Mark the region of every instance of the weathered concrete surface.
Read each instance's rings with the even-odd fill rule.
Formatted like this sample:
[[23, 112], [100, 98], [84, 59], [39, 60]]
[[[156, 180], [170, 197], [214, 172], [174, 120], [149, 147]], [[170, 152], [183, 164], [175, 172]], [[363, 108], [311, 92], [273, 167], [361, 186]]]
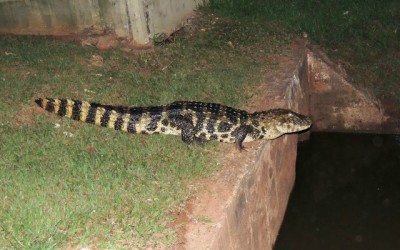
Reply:
[[[287, 135], [272, 141], [251, 143], [248, 152], [239, 154], [233, 148], [224, 152], [225, 157], [221, 161], [223, 166], [222, 170], [203, 183], [203, 190], [196, 199], [191, 200], [191, 210], [187, 217], [192, 219], [186, 225], [186, 229], [183, 244], [175, 247], [185, 249], [272, 249], [285, 213], [287, 202], [293, 186], [295, 177], [295, 166], [297, 143], [298, 139], [307, 138], [308, 132], [298, 135]], [[313, 120], [312, 130], [318, 131], [371, 132], [396, 132], [397, 126], [385, 131], [388, 119], [379, 101], [372, 96], [356, 88], [347, 82], [345, 73], [334, 66], [325, 55], [317, 50], [308, 48], [305, 41], [297, 41], [293, 45], [291, 50], [287, 52], [287, 56], [279, 58], [279, 68], [268, 76], [265, 84], [257, 91], [261, 95], [249, 107], [249, 111], [262, 110], [273, 108], [288, 108], [304, 114], [310, 114]]]
[[394, 127], [391, 129], [386, 125], [389, 117], [385, 113], [380, 101], [375, 98], [366, 92], [358, 89], [346, 80], [346, 74], [332, 63], [321, 51], [314, 49], [307, 49], [308, 61], [308, 72], [310, 88], [310, 109], [313, 119], [313, 131], [327, 131], [345, 132], [388, 133], [394, 133]]
[[149, 44], [152, 38], [158, 34], [170, 34], [180, 27], [184, 21], [198, 5], [204, 4], [205, 0], [126, 0], [122, 1], [108, 0], [96, 0], [88, 1], [72, 0], [68, 1], [60, 0], [30, 0], [26, 1], [14, 0], [0, 1], [0, 33], [31, 35], [48, 35], [61, 36], [81, 33], [92, 31], [99, 33], [111, 30], [118, 37], [129, 41], [134, 45], [145, 45]]
[[66, 35], [92, 26], [101, 25], [100, 6], [98, 1], [81, 1], [74, 0], [70, 1], [10, 1], [0, 2], [0, 33], [25, 34], [48, 35]]
[[204, 5], [207, 0], [154, 0], [149, 8], [150, 8], [150, 14], [153, 18], [152, 17], [151, 30], [152, 30], [151, 34], [170, 34], [180, 28], [182, 24], [182, 20], [186, 20], [195, 8], [196, 9], [199, 5]]
[[[186, 226], [184, 244], [176, 247], [186, 249], [272, 249], [284, 216], [289, 196], [294, 183], [295, 173], [295, 165], [298, 136], [294, 135], [286, 135], [272, 141], [256, 142], [245, 145], [249, 151], [239, 154], [233, 146], [224, 153], [225, 157], [221, 160], [224, 168], [203, 184], [204, 189], [197, 198], [191, 201], [193, 209], [188, 216], [191, 220]], [[265, 110], [273, 108], [289, 108], [307, 115], [307, 96], [304, 92], [307, 77], [304, 73], [306, 65], [305, 41], [299, 41], [293, 45], [292, 49], [288, 55], [279, 59], [281, 67], [268, 76], [265, 84], [259, 88], [260, 98], [254, 101], [249, 110]], [[202, 222], [200, 218], [206, 218], [208, 222]]]

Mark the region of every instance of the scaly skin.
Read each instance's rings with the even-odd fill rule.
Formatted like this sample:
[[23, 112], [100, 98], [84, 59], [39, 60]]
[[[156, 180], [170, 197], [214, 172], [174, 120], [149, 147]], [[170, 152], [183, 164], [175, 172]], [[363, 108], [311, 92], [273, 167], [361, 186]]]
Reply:
[[251, 113], [219, 104], [211, 103], [179, 101], [161, 106], [137, 107], [127, 107], [106, 105], [76, 100], [66, 99], [40, 98], [35, 100], [38, 105], [48, 111], [58, 115], [80, 121], [131, 133], [152, 134], [167, 134], [180, 135], [185, 143], [202, 143], [212, 140], [229, 143], [235, 143], [240, 151], [244, 148], [241, 143], [261, 139], [274, 139], [284, 134], [299, 132], [308, 129], [311, 125], [311, 118], [286, 109], [274, 109], [266, 111]]

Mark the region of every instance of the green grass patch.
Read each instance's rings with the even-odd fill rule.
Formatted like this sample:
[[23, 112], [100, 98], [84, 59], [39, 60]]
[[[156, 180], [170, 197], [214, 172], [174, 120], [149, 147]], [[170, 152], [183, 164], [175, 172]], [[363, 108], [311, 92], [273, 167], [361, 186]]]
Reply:
[[377, 96], [383, 99], [388, 98], [400, 104], [400, 2], [390, 0], [380, 1], [368, 0], [364, 1], [354, 0], [349, 1], [345, 0], [334, 1], [324, 0], [303, 1], [299, 0], [290, 1], [272, 0], [254, 0], [250, 1], [242, 0], [210, 0], [210, 8], [214, 11], [241, 19], [249, 19], [259, 22], [271, 21], [279, 23], [300, 34], [305, 32], [314, 43], [320, 45], [328, 54], [348, 71], [351, 79], [361, 87], [372, 90]]
[[0, 135], [0, 246], [5, 248], [28, 249], [47, 249], [73, 247], [124, 248], [166, 246], [176, 240], [175, 232], [169, 227], [175, 213], [195, 190], [188, 185], [195, 179], [206, 176], [218, 168], [216, 158], [218, 148], [216, 142], [201, 146], [184, 144], [179, 137], [159, 135], [148, 136], [127, 134], [56, 117], [46, 113], [35, 107], [34, 99], [42, 96], [75, 98], [102, 103], [135, 106], [166, 104], [178, 100], [193, 100], [224, 103], [239, 108], [254, 94], [254, 88], [262, 79], [264, 73], [275, 66], [268, 59], [289, 43], [294, 36], [280, 26], [221, 18], [214, 15], [206, 15], [197, 20], [190, 29], [175, 38], [173, 43], [163, 44], [149, 51], [137, 51], [123, 52], [118, 49], [103, 52], [71, 42], [65, 42], [39, 37], [0, 37]]

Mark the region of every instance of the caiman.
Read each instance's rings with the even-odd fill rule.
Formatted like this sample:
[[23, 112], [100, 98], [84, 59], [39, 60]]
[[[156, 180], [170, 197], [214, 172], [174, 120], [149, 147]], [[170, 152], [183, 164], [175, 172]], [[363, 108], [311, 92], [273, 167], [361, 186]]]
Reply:
[[310, 118], [292, 111], [284, 109], [275, 109], [252, 113], [215, 103], [184, 101], [178, 101], [160, 106], [136, 107], [128, 107], [107, 105], [71, 99], [39, 98], [34, 101], [44, 109], [57, 115], [75, 120], [132, 133], [149, 134], [165, 134], [180, 135], [184, 143], [204, 143], [211, 140], [229, 143], [235, 143], [239, 150], [243, 149], [242, 143], [262, 139], [274, 139], [284, 134], [299, 132], [310, 128], [312, 123]]

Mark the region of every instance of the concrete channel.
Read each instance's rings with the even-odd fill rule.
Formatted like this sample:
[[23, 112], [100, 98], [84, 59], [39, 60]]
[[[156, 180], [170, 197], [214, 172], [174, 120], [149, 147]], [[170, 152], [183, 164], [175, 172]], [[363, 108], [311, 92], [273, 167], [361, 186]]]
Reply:
[[[298, 141], [307, 139], [311, 131], [359, 132], [378, 133], [398, 133], [397, 128], [385, 111], [379, 101], [371, 95], [355, 87], [347, 81], [344, 71], [334, 65], [324, 53], [307, 45], [307, 40], [300, 40], [293, 43], [290, 49], [279, 60], [279, 68], [267, 76], [265, 82], [258, 91], [261, 95], [249, 105], [249, 111], [285, 108], [313, 117], [313, 125], [312, 130], [302, 134], [285, 135], [275, 140], [254, 143], [249, 146], [247, 152], [239, 154], [233, 149], [223, 153], [227, 156], [220, 160], [224, 167], [210, 179], [204, 181], [202, 191], [188, 203], [187, 220], [181, 224], [181, 243], [176, 246], [177, 249], [272, 249], [283, 220], [289, 197], [295, 181], [295, 169], [297, 145]], [[205, 221], [197, 218], [207, 218]]]

